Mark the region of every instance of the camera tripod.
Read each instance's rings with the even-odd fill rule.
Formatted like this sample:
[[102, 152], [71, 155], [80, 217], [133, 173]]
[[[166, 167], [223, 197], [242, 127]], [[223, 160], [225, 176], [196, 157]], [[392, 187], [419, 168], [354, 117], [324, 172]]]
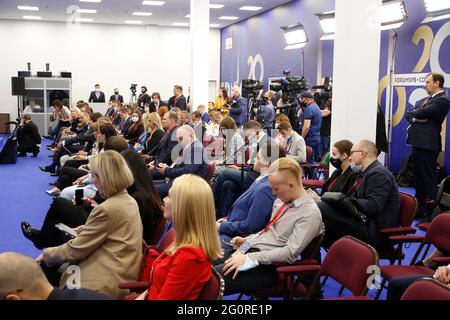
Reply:
[[132, 90], [131, 93], [132, 91], [130, 99], [130, 104], [134, 104], [138, 102], [137, 101], [136, 91]]

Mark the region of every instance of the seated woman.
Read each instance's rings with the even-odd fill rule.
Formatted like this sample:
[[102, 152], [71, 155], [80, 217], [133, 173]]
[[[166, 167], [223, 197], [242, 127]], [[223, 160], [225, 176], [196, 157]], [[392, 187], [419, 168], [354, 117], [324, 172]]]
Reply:
[[134, 145], [137, 141], [138, 139], [144, 131], [144, 126], [142, 122], [142, 116], [140, 111], [138, 110], [134, 110], [131, 116], [131, 120], [132, 124], [128, 127], [128, 129], [123, 132], [124, 136], [125, 139], [128, 140], [129, 144]]
[[176, 178], [168, 196], [164, 199], [165, 207], [164, 217], [173, 221], [173, 227], [176, 233], [176, 241], [154, 261], [152, 277], [149, 289], [142, 294], [138, 299], [160, 300], [187, 300], [198, 299], [202, 289], [212, 275], [211, 261], [221, 257], [221, 249], [218, 235], [215, 228], [215, 214], [213, 197], [211, 189], [204, 179], [190, 174]]
[[127, 190], [130, 195], [135, 199], [138, 205], [143, 227], [143, 238], [148, 245], [156, 244], [160, 235], [156, 234], [155, 233], [163, 217], [163, 213], [161, 201], [159, 195], [157, 194], [153, 185], [152, 177], [147, 167], [145, 162], [139, 154], [131, 150], [126, 150], [121, 153], [125, 159], [134, 176], [134, 183]]
[[143, 145], [142, 154], [146, 154], [158, 146], [160, 141], [164, 135], [164, 131], [162, 128], [162, 124], [161, 119], [158, 113], [154, 112], [150, 113], [144, 115], [143, 118], [144, 126], [148, 134], [145, 141]]
[[[91, 213], [80, 233], [76, 238], [58, 247], [46, 248], [36, 261], [42, 264], [44, 270], [49, 278], [57, 278], [57, 269], [52, 269], [67, 262], [78, 265], [81, 287], [97, 291], [115, 298], [122, 298], [128, 291], [119, 289], [118, 285], [123, 282], [136, 281], [139, 275], [140, 263], [142, 259], [142, 225], [139, 215], [139, 209], [135, 200], [125, 190], [134, 183], [133, 176], [124, 159], [120, 154], [114, 151], [107, 151], [100, 154], [93, 159], [91, 166], [91, 172], [93, 181], [98, 190], [106, 199], [103, 203], [97, 206]], [[66, 270], [60, 280], [60, 287], [64, 287], [72, 274]], [[54, 266], [51, 270], [48, 266]]]
[[353, 143], [348, 140], [340, 140], [334, 144], [331, 150], [331, 155], [330, 162], [336, 169], [333, 173], [330, 178], [326, 180], [321, 190], [320, 196], [311, 190], [309, 191], [313, 193], [313, 199], [317, 201], [326, 192], [340, 192], [348, 195], [352, 193], [356, 190], [357, 186], [358, 174], [351, 170], [350, 165], [350, 160], [349, 160], [351, 148], [353, 147]]
[[[54, 188], [51, 190], [45, 192], [51, 196], [57, 196], [63, 190], [68, 187], [72, 186], [76, 180], [87, 175], [87, 171], [82, 169], [75, 168], [70, 166], [63, 166], [61, 170], [60, 176], [54, 184]], [[94, 147], [92, 148], [92, 152], [91, 156], [86, 156], [86, 161], [92, 160], [92, 156], [94, 156], [100, 152], [102, 152], [105, 141], [109, 138], [117, 135], [115, 128], [111, 123], [106, 123], [99, 125], [95, 123], [91, 126], [96, 140]]]

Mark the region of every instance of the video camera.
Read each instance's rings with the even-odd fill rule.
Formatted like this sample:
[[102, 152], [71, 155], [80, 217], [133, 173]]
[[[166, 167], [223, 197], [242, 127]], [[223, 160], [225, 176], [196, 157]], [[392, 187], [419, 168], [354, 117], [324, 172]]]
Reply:
[[262, 89], [263, 89], [263, 82], [261, 81], [250, 79], [245, 79], [243, 80], [242, 81], [242, 95], [244, 98], [248, 98], [257, 97]]
[[139, 85], [135, 84], [131, 84], [130, 90], [134, 93], [137, 91], [137, 86]]
[[286, 76], [283, 78], [276, 79], [275, 82], [270, 85], [270, 90], [277, 92], [282, 91], [287, 97], [287, 101], [294, 101], [297, 95], [308, 89], [309, 86], [307, 80], [302, 76], [290, 76], [290, 70], [284, 70], [283, 73]]
[[314, 98], [316, 102], [319, 106], [321, 106], [327, 101], [332, 98], [332, 79], [329, 77], [325, 77], [323, 85], [313, 86], [312, 88], [316, 90], [322, 90], [322, 92], [316, 91], [314, 94]]

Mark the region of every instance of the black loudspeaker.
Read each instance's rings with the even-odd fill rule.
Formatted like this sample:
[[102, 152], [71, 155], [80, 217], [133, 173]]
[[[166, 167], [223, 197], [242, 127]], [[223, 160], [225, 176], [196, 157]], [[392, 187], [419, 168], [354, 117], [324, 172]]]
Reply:
[[71, 78], [72, 76], [71, 72], [61, 72], [60, 74], [61, 78]]
[[17, 160], [17, 140], [15, 136], [10, 136], [7, 140], [3, 148], [0, 153], [0, 164], [16, 164]]
[[25, 80], [24, 78], [16, 77], [12, 77], [12, 95], [15, 96], [21, 96], [25, 95]]
[[52, 77], [52, 72], [42, 71], [38, 71], [37, 73], [37, 77]]
[[24, 78], [27, 77], [31, 77], [32, 75], [31, 76], [31, 71], [18, 71], [18, 77]]

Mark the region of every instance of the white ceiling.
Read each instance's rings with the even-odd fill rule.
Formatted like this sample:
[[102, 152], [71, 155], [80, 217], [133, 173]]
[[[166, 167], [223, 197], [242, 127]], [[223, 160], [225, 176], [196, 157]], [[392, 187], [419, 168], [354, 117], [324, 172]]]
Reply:
[[[81, 2], [77, 0], [0, 0], [0, 19], [6, 19], [23, 20], [24, 15], [42, 16], [42, 21], [59, 21], [61, 22], [72, 21], [74, 16], [84, 18], [93, 18], [93, 23], [124, 24], [126, 20], [139, 20], [143, 21], [143, 25], [151, 25], [170, 26], [175, 22], [189, 22], [189, 18], [184, 17], [190, 12], [190, 0], [165, 0], [165, 4], [161, 6], [152, 6], [142, 5], [143, 0], [102, 0], [101, 3], [95, 3]], [[219, 29], [246, 19], [262, 12], [292, 1], [293, 0], [210, 0], [210, 4], [224, 4], [223, 9], [210, 9], [210, 24], [219, 24]], [[239, 10], [243, 5], [250, 6], [259, 6], [264, 8], [256, 12]], [[93, 14], [85, 13], [74, 13], [77, 8], [72, 6], [76, 6], [82, 9], [96, 9], [97, 13]], [[39, 11], [23, 11], [18, 9], [17, 6], [35, 6], [39, 7]], [[141, 11], [150, 12], [153, 14], [147, 17], [131, 15], [135, 11]], [[231, 21], [217, 19], [222, 16], [236, 16], [240, 19]]]

